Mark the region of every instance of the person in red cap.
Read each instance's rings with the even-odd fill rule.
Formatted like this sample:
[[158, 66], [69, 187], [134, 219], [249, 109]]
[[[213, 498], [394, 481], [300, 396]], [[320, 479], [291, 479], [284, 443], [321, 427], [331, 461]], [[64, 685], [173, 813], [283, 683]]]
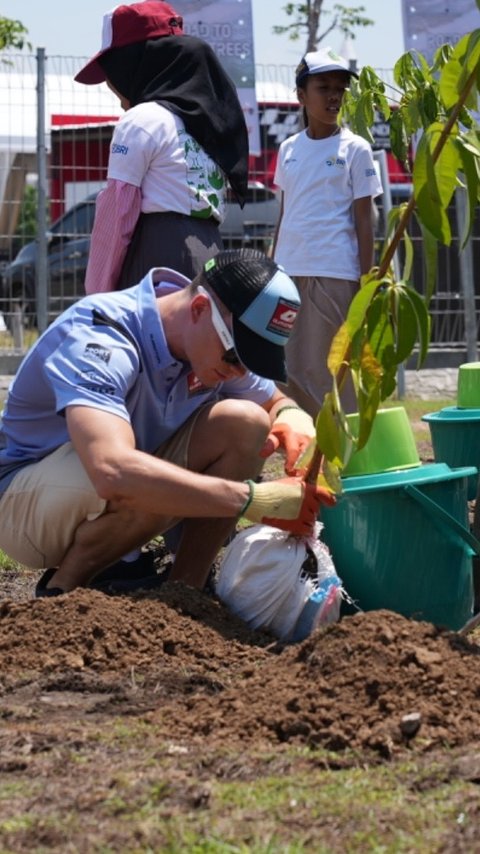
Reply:
[[121, 289], [133, 285], [154, 266], [167, 266], [191, 278], [200, 271], [204, 262], [215, 255], [223, 246], [219, 226], [225, 215], [226, 190], [228, 181], [240, 205], [244, 204], [248, 175], [248, 134], [242, 109], [233, 83], [206, 42], [183, 33], [183, 18], [167, 3], [156, 0], [146, 0], [130, 5], [121, 5], [104, 15], [101, 50], [74, 76], [76, 81], [89, 85], [105, 82], [118, 97], [125, 113], [115, 128], [110, 149], [106, 188], [98, 195], [85, 284], [87, 294]]

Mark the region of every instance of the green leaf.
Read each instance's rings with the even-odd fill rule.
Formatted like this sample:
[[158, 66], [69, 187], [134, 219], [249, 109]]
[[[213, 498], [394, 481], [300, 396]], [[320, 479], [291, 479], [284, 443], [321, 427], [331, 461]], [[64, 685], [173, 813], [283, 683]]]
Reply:
[[348, 324], [345, 321], [339, 328], [333, 337], [329, 352], [327, 359], [327, 367], [334, 378], [337, 375], [348, 356], [352, 340], [352, 338]]
[[[457, 89], [458, 94], [463, 92], [467, 84], [469, 79], [478, 67], [480, 62], [480, 28], [466, 35], [457, 42], [452, 52], [451, 61], [457, 61], [460, 65], [460, 73], [458, 78]], [[473, 101], [470, 106], [474, 110], [476, 101]]]
[[383, 286], [383, 281], [377, 280], [374, 273], [372, 278], [365, 277], [366, 281], [355, 295], [351, 303], [347, 314], [346, 323], [350, 330], [351, 338], [364, 322], [367, 312], [372, 301], [379, 288]]
[[397, 374], [397, 366], [389, 368], [387, 371], [385, 368], [380, 391], [380, 399], [384, 400], [388, 398], [392, 395], [395, 390], [397, 384], [396, 380]]
[[368, 316], [367, 334], [370, 348], [378, 361], [383, 365], [390, 364], [394, 351], [394, 339], [392, 326], [390, 320], [390, 297], [388, 289], [377, 296], [371, 307]]
[[480, 141], [478, 131], [475, 130], [474, 132], [469, 131], [468, 133], [459, 136], [457, 142], [462, 148], [470, 152], [471, 154], [480, 159]]
[[420, 100], [420, 109], [424, 117], [425, 124], [431, 124], [437, 119], [439, 108], [435, 88], [431, 85], [426, 85]]
[[316, 439], [318, 448], [330, 462], [336, 465], [342, 465], [343, 450], [338, 422], [332, 409], [332, 398], [330, 394], [326, 394], [323, 404], [318, 414], [316, 421]]
[[416, 292], [413, 288], [406, 287], [405, 289], [415, 309], [417, 321], [417, 326], [419, 349], [417, 364], [418, 369], [424, 361], [426, 357], [430, 340], [431, 323], [431, 319], [425, 302], [421, 295]]
[[382, 116], [385, 121], [389, 121], [392, 111], [389, 102], [386, 96], [379, 92], [377, 92], [375, 99], [375, 104], [379, 112]]
[[405, 122], [407, 133], [411, 135], [421, 128], [425, 127], [419, 103], [419, 96], [418, 92], [415, 92], [415, 96], [410, 96], [405, 101], [403, 105], [402, 116]]
[[417, 220], [421, 229], [423, 248], [423, 257], [425, 264], [425, 284], [426, 288], [425, 299], [427, 308], [435, 288], [437, 277], [438, 255], [438, 248], [436, 239], [425, 226], [417, 215]]
[[453, 108], [458, 101], [459, 94], [458, 91], [458, 85], [461, 72], [461, 65], [456, 59], [450, 59], [445, 65], [441, 72], [439, 86], [439, 93], [444, 104], [447, 109]]
[[402, 163], [406, 162], [408, 155], [408, 140], [403, 121], [401, 112], [398, 110], [392, 112], [390, 119], [390, 141], [392, 153]]
[[[450, 178], [451, 188], [450, 197], [453, 192], [456, 179], [456, 171], [451, 175], [440, 175], [440, 187], [437, 181], [437, 176], [432, 157], [431, 149], [432, 139], [434, 145], [438, 138], [438, 134], [423, 133], [416, 153], [413, 174], [415, 198], [418, 210], [418, 215], [436, 239], [447, 245], [451, 243], [451, 231], [447, 213], [444, 206], [444, 201], [447, 195], [446, 188], [446, 182]], [[444, 162], [449, 162], [448, 156]], [[439, 192], [441, 186], [443, 193]]]
[[337, 375], [348, 356], [356, 334], [364, 324], [368, 308], [373, 297], [381, 284], [377, 279], [365, 277], [367, 281], [360, 289], [351, 302], [346, 319], [337, 331], [332, 341], [327, 360], [327, 366], [333, 377]]
[[374, 141], [372, 133], [370, 129], [374, 121], [374, 106], [371, 92], [363, 92], [360, 97], [357, 103], [354, 117], [355, 121], [355, 131], [373, 144]]
[[406, 288], [397, 289], [397, 309], [395, 322], [396, 342], [396, 359], [397, 365], [402, 363], [407, 360], [413, 350], [417, 340], [418, 326], [416, 310], [414, 305], [410, 298]]
[[362, 67], [359, 79], [359, 83], [361, 87], [377, 92], [385, 92], [385, 85], [382, 79], [378, 75], [372, 66], [367, 65]]
[[445, 139], [444, 134], [444, 125], [439, 122], [434, 122], [429, 127], [426, 135], [432, 156], [432, 163], [434, 153], [437, 152], [438, 146], [443, 145], [437, 156], [434, 166], [442, 207], [447, 208], [450, 203], [457, 184], [457, 172], [460, 167], [460, 156], [456, 142], [458, 135], [458, 126], [455, 126]]
[[362, 396], [359, 402], [359, 413], [358, 440], [357, 449], [359, 450], [364, 447], [370, 435], [373, 423], [380, 401], [380, 387], [377, 385], [371, 389], [368, 395]]
[[[480, 60], [480, 30], [476, 30], [464, 36], [458, 41], [441, 71], [439, 85], [439, 93], [447, 110], [452, 108], [457, 104], [459, 97], [464, 91], [471, 76], [479, 66]], [[471, 84], [466, 104], [471, 110], [476, 110], [477, 97]]]
[[383, 372], [382, 367], [372, 350], [368, 341], [364, 341], [360, 359], [358, 365], [360, 371], [359, 378], [359, 385], [364, 391], [378, 385], [381, 380]]
[[401, 56], [394, 65], [394, 79], [397, 85], [407, 92], [424, 86], [425, 82], [432, 79], [429, 67], [423, 55], [415, 51], [410, 51]]
[[[343, 488], [341, 478], [341, 470], [339, 465], [336, 465], [325, 459], [322, 466], [322, 476], [316, 481], [320, 486], [325, 485], [329, 487], [337, 496], [342, 494]], [[325, 483], [322, 483], [321, 477], [323, 476]]]
[[409, 234], [406, 230], [403, 236], [403, 240], [405, 252], [405, 260], [402, 279], [405, 280], [409, 280], [411, 276], [412, 269], [414, 256], [413, 248], [413, 244]]
[[467, 208], [460, 249], [463, 250], [472, 232], [475, 216], [479, 183], [477, 170], [478, 162], [478, 154], [472, 154], [471, 147], [464, 146], [462, 138], [458, 138], [458, 143], [462, 164], [463, 174], [465, 178], [467, 192], [466, 194]]

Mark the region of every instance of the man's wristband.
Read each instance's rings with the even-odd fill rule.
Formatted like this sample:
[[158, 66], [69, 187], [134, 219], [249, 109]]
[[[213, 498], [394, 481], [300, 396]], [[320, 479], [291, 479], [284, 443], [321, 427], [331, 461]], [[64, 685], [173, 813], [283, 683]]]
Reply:
[[249, 487], [249, 495], [246, 500], [240, 511], [240, 516], [244, 515], [245, 511], [247, 510], [251, 503], [253, 499], [254, 491], [254, 482], [249, 479], [245, 481]]

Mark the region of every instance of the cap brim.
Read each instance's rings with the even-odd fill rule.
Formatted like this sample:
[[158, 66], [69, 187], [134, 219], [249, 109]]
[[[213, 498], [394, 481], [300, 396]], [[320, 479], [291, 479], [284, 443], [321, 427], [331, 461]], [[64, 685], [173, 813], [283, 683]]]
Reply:
[[106, 76], [101, 66], [97, 61], [99, 57], [103, 55], [106, 51], [100, 51], [75, 75], [74, 80], [77, 82], [84, 84], [98, 84], [103, 82], [106, 80]]
[[314, 67], [310, 70], [306, 70], [295, 79], [297, 84], [307, 77], [317, 74], [325, 73], [333, 71], [341, 71], [345, 73], [358, 79], [360, 75], [355, 71], [337, 64], [333, 63], [329, 65], [325, 65], [321, 67]]
[[232, 325], [235, 348], [243, 364], [251, 371], [261, 377], [280, 382], [286, 382], [287, 378], [285, 366], [285, 347], [270, 342], [249, 329], [234, 316], [232, 320]]

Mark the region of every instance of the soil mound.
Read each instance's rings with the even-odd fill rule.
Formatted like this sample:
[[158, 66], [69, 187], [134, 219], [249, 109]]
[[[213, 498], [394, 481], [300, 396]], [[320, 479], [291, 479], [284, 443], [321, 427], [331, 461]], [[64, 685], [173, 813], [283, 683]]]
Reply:
[[426, 623], [412, 621], [388, 611], [361, 613], [318, 631], [300, 645], [282, 646], [266, 635], [251, 630], [216, 601], [181, 584], [166, 584], [158, 593], [131, 597], [110, 597], [96, 591], [78, 590], [63, 597], [23, 602], [7, 600], [0, 603], [0, 690], [3, 706], [50, 694], [52, 715], [61, 714], [69, 695], [82, 696], [84, 711], [113, 708], [139, 714], [165, 728], [177, 741], [263, 744], [294, 743], [319, 746], [335, 751], [349, 749], [368, 750], [387, 758], [407, 748], [424, 751], [441, 746], [462, 746], [475, 740], [480, 727], [480, 688], [475, 677], [479, 664], [480, 648], [474, 641]]

